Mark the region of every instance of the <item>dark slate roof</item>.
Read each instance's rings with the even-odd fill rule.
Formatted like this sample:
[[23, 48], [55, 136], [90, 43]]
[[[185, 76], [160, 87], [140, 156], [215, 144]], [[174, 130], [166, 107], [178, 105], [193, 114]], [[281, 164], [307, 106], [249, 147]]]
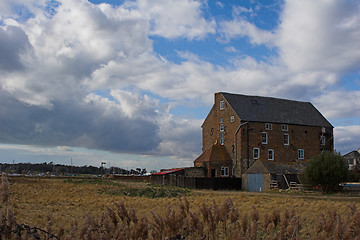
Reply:
[[221, 92], [221, 93], [234, 110], [238, 116], [243, 121], [265, 122], [274, 123], [280, 123], [313, 126], [333, 127], [317, 109], [309, 102], [305, 102], [290, 100], [269, 97], [253, 96]]
[[272, 162], [268, 161], [264, 160], [266, 161], [262, 161], [263, 165], [268, 169], [269, 173], [284, 174], [297, 174], [301, 173], [305, 170], [306, 166], [306, 163], [288, 163]]
[[360, 159], [360, 153], [357, 151], [354, 151], [350, 152], [342, 156], [346, 159], [352, 159], [357, 158], [355, 159]]

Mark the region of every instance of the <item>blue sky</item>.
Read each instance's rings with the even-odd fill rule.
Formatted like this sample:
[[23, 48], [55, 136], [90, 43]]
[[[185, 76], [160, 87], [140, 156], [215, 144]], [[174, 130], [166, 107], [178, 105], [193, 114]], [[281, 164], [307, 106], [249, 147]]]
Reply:
[[360, 3], [354, 0], [328, 1], [201, 1], [185, 0], [89, 1], [6, 0], [0, 2], [0, 162], [51, 162], [68, 164], [71, 157], [76, 165], [90, 165], [99, 166], [101, 161], [106, 161], [108, 165], [126, 168], [140, 167], [148, 170], [173, 167], [192, 166], [192, 162], [201, 152], [201, 125], [212, 105], [214, 92], [225, 91], [235, 93], [277, 97], [312, 102], [334, 126], [336, 150], [343, 153], [360, 148]]

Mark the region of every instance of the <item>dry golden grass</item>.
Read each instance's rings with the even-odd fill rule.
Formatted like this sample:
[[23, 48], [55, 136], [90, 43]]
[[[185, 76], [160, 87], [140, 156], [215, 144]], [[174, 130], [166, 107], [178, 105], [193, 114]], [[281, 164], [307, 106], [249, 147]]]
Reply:
[[[152, 212], [163, 217], [168, 206], [179, 207], [179, 197], [163, 198], [131, 197], [119, 194], [119, 190], [130, 188], [144, 189], [150, 186], [145, 182], [130, 182], [107, 180], [102, 183], [98, 181], [80, 180], [67, 181], [63, 179], [29, 178], [18, 177], [9, 178], [10, 184], [10, 190], [9, 205], [11, 205], [18, 222], [41, 228], [46, 228], [49, 214], [56, 229], [62, 227], [69, 229], [74, 219], [81, 225], [85, 220], [84, 216], [88, 213], [96, 218], [100, 218], [101, 214], [107, 207], [113, 208], [116, 203], [123, 202], [128, 209], [131, 205], [136, 212], [137, 217], [153, 218]], [[230, 198], [241, 216], [253, 214], [254, 206], [259, 215], [259, 222], [263, 223], [276, 209], [282, 214], [287, 210], [294, 210], [301, 220], [301, 228], [300, 233], [302, 238], [309, 238], [316, 235], [316, 226], [322, 213], [326, 216], [335, 209], [341, 219], [346, 219], [349, 214], [349, 204], [354, 203], [359, 210], [360, 206], [360, 195], [345, 195], [337, 194], [331, 195], [269, 192], [265, 193], [252, 193], [237, 191], [190, 190], [186, 197], [190, 205], [190, 212], [197, 212], [204, 203], [208, 207], [215, 201], [218, 207]]]

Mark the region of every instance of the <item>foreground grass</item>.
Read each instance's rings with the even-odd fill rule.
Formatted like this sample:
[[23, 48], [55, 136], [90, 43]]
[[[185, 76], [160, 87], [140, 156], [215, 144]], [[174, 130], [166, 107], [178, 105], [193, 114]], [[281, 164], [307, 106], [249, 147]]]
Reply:
[[[186, 190], [178, 188], [153, 186], [145, 182], [132, 182], [109, 180], [81, 180], [73, 179], [67, 180], [59, 179], [27, 178], [15, 177], [10, 179], [10, 194], [9, 203], [12, 207], [18, 223], [45, 228], [49, 223], [49, 215], [55, 232], [61, 228], [69, 229], [74, 222], [78, 222], [79, 226], [90, 220], [86, 215], [101, 218], [103, 211], [110, 207], [110, 209], [119, 209], [120, 202], [128, 209], [133, 209], [138, 218], [152, 219], [156, 223], [156, 216], [166, 216], [169, 205], [180, 210], [179, 196], [186, 196], [190, 212], [194, 214], [199, 213], [198, 218], [202, 220], [206, 226], [204, 234], [210, 237], [210, 222], [204, 218], [205, 211], [215, 211], [217, 206], [221, 206], [230, 199], [233, 206], [239, 214], [238, 221], [244, 221], [245, 217], [252, 216], [258, 215], [258, 223], [264, 225], [274, 213], [274, 210], [282, 215], [290, 211], [302, 222], [299, 231], [299, 239], [315, 239], [319, 230], [316, 226], [321, 225], [321, 216], [324, 215], [324, 219], [328, 221], [333, 218], [348, 219], [352, 209], [360, 207], [360, 197], [356, 195], [349, 195], [295, 194], [268, 192], [270, 193], [253, 193], [233, 191]], [[226, 231], [217, 229], [219, 239], [224, 237]], [[223, 228], [219, 219], [218, 228]], [[266, 234], [264, 229], [262, 234]], [[187, 218], [191, 219], [189, 214]]]

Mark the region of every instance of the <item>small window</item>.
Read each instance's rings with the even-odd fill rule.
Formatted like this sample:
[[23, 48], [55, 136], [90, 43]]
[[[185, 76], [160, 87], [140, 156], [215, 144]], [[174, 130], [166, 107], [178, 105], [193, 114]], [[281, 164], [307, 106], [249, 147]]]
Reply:
[[220, 118], [219, 121], [220, 125], [219, 123], [219, 131], [222, 132], [224, 131], [224, 118]]
[[253, 148], [253, 159], [258, 159], [260, 154], [259, 149], [260, 148]]
[[262, 144], [267, 144], [267, 132], [262, 132]]
[[221, 167], [221, 176], [229, 176], [229, 168], [227, 167]]
[[324, 127], [322, 127], [321, 130], [322, 133], [325, 133], [326, 132], [326, 128]]
[[349, 166], [357, 165], [356, 164], [356, 159], [350, 159], [348, 160]]
[[265, 129], [268, 130], [272, 130], [272, 124], [270, 123], [265, 123]]
[[282, 131], [288, 131], [288, 125], [286, 124], [282, 124]]
[[230, 121], [233, 122], [234, 122], [234, 116], [231, 116]]
[[304, 149], [298, 149], [298, 159], [304, 159]]
[[284, 137], [284, 145], [289, 145], [289, 134], [286, 134], [285, 132]]
[[224, 132], [220, 132], [220, 144], [223, 145], [224, 143]]
[[223, 100], [221, 101], [220, 102], [220, 110], [224, 110], [225, 108], [225, 101]]
[[326, 140], [325, 142], [325, 136], [321, 136], [320, 139], [320, 143], [321, 145], [325, 145]]
[[269, 149], [268, 152], [268, 160], [274, 160], [274, 151], [271, 149]]

